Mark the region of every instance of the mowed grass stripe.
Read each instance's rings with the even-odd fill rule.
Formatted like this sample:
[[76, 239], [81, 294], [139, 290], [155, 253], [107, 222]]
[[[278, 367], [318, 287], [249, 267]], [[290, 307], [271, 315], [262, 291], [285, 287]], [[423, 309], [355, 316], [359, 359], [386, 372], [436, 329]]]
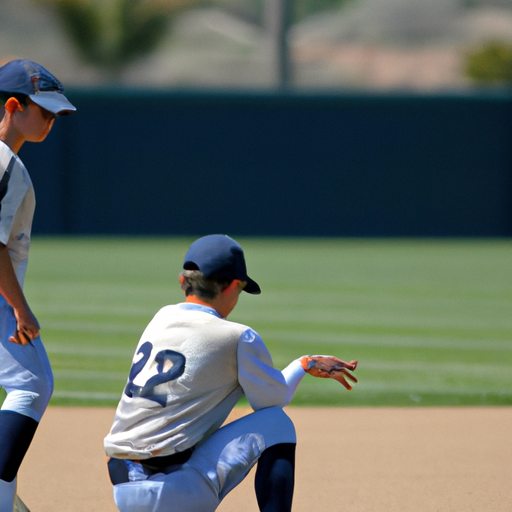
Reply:
[[[101, 405], [111, 405], [115, 402], [119, 402], [120, 394], [118, 393], [99, 392], [79, 391], [66, 391], [56, 390], [53, 395], [53, 400], [56, 401], [60, 400], [65, 405], [71, 405], [71, 403], [76, 403], [79, 405], [90, 405], [99, 401]], [[79, 403], [83, 401], [87, 403]]]
[[[266, 339], [289, 344], [305, 344], [309, 343], [341, 347], [351, 346], [351, 348], [360, 346], [394, 348], [417, 348], [441, 350], [449, 350], [478, 351], [494, 350], [512, 353], [512, 342], [507, 340], [503, 341], [475, 340], [462, 338], [458, 339], [430, 336], [405, 336], [398, 334], [392, 336], [388, 334], [372, 334], [364, 333], [358, 334], [353, 332], [345, 333], [321, 333], [314, 331], [309, 332], [305, 331], [298, 333], [287, 331], [266, 331]], [[440, 354], [439, 359], [443, 359]]]
[[72, 321], [64, 319], [60, 321], [54, 320], [48, 320], [45, 325], [46, 329], [56, 331], [89, 333], [93, 334], [100, 333], [106, 334], [110, 333], [127, 334], [135, 337], [137, 334], [141, 334], [143, 330], [137, 321], [133, 321], [133, 325], [126, 325], [126, 323], [118, 322], [114, 323], [96, 319], [92, 319], [86, 322]]
[[[461, 393], [466, 394], [512, 392], [507, 388], [510, 381], [510, 367], [505, 365], [441, 363], [434, 365], [423, 363], [415, 363], [368, 361], [364, 360], [360, 362], [359, 372], [360, 382], [356, 386], [358, 391], [364, 391], [387, 388], [394, 391], [426, 391], [438, 393], [444, 391]], [[61, 383], [65, 382], [70, 386], [75, 387], [77, 383], [81, 386], [89, 381], [99, 382], [103, 386], [114, 384], [115, 389], [121, 390], [127, 379], [126, 372], [104, 372], [97, 370], [55, 370], [55, 379]], [[492, 383], [489, 379], [489, 374], [493, 376]]]
[[[512, 371], [512, 240], [458, 240], [242, 239], [250, 274], [262, 285], [263, 294], [255, 298], [244, 293], [230, 319], [253, 326], [267, 342], [278, 368], [304, 353], [333, 353], [345, 359], [359, 359], [359, 385], [349, 394], [337, 382], [305, 377], [293, 402], [298, 405], [511, 405]], [[183, 300], [177, 281], [184, 252], [193, 238], [34, 238], [26, 287], [27, 296], [42, 325], [42, 334], [57, 379], [53, 404], [115, 405], [122, 391], [136, 345], [147, 323], [160, 307]]]
[[[429, 337], [405, 337], [401, 336], [375, 335], [371, 338], [367, 335], [347, 334], [340, 335], [327, 333], [307, 332], [297, 333], [286, 331], [266, 331], [264, 338], [273, 345], [277, 343], [298, 344], [326, 345], [330, 347], [375, 347], [398, 348], [417, 348], [430, 349], [438, 351], [446, 350], [465, 351], [500, 351], [512, 354], [512, 343], [505, 341], [471, 340], [462, 339], [458, 340]], [[119, 348], [100, 345], [63, 345], [46, 341], [45, 345], [48, 352], [52, 353], [80, 355], [87, 354], [100, 356], [105, 355], [121, 355], [134, 352], [136, 344], [131, 343], [125, 348]], [[140, 334], [136, 328], [125, 328], [119, 325], [101, 326], [74, 323], [58, 327], [55, 331], [63, 331], [107, 334], [111, 332], [134, 335]], [[139, 340], [139, 336], [131, 336], [130, 341]], [[441, 352], [438, 358], [442, 359]]]

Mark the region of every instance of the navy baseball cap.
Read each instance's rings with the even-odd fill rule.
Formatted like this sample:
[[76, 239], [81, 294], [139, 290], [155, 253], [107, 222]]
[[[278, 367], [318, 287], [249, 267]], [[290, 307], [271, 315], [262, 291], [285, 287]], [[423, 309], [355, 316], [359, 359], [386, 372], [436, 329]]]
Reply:
[[29, 60], [21, 59], [11, 61], [0, 67], [0, 92], [15, 94], [24, 94], [41, 107], [57, 115], [64, 115], [73, 113], [77, 110], [67, 99], [63, 94], [64, 88], [57, 78], [42, 66]]
[[217, 234], [203, 237], [193, 242], [185, 256], [183, 266], [184, 270], [199, 270], [204, 276], [209, 277], [215, 276], [232, 280], [237, 279], [248, 283], [243, 290], [252, 294], [260, 294], [261, 290], [258, 284], [247, 275], [246, 265], [243, 251], [241, 246], [234, 240], [227, 235]]

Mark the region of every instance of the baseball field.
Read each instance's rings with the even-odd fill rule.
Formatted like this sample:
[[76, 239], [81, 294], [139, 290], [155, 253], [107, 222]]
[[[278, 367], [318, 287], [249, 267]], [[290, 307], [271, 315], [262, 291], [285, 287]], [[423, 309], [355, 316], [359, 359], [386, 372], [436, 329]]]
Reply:
[[[347, 360], [357, 359], [359, 383], [350, 394], [336, 382], [305, 377], [288, 412], [296, 421], [299, 439], [295, 512], [317, 509], [363, 511], [483, 511], [510, 510], [511, 498], [512, 452], [509, 433], [512, 425], [512, 240], [383, 239], [238, 239], [245, 250], [250, 275], [262, 285], [262, 296], [243, 296], [229, 319], [250, 325], [263, 336], [279, 369], [303, 353], [328, 353]], [[56, 377], [56, 392], [20, 474], [20, 494], [34, 512], [114, 511], [101, 443], [112, 421], [114, 408], [125, 382], [134, 348], [145, 325], [161, 306], [182, 300], [177, 280], [184, 252], [193, 238], [34, 238], [26, 286], [27, 297], [42, 325], [42, 334]], [[248, 480], [219, 508], [223, 512], [257, 510]]]

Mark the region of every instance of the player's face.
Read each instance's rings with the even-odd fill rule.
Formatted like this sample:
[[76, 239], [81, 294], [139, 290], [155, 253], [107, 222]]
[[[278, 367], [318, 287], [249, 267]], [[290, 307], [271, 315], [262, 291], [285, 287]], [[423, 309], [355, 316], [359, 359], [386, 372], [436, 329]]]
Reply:
[[25, 106], [22, 112], [17, 112], [16, 127], [25, 140], [31, 142], [40, 142], [44, 140], [52, 128], [55, 118], [54, 114], [44, 109], [29, 99], [27, 106]]

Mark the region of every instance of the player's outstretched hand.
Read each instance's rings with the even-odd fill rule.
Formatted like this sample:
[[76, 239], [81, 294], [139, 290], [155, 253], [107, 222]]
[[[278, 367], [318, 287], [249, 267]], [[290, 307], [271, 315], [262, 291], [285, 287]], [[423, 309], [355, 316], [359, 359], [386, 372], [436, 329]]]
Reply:
[[341, 383], [348, 391], [352, 389], [351, 383], [347, 382], [346, 377], [357, 384], [357, 380], [348, 370], [353, 371], [356, 369], [358, 361], [345, 362], [333, 356], [317, 355], [313, 355], [311, 356], [303, 356], [301, 359], [301, 364], [303, 369], [312, 376], [322, 378], [332, 378]]

